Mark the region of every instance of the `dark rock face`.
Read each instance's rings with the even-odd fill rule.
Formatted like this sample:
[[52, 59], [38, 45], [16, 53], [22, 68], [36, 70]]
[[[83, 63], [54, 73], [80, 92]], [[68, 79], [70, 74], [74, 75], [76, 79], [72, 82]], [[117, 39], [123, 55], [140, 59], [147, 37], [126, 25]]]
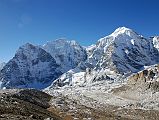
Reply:
[[50, 107], [48, 102], [50, 101], [51, 97], [51, 96], [47, 94], [37, 90], [31, 89], [21, 90], [13, 89], [10, 89], [6, 90], [0, 90], [0, 120], [43, 120], [47, 118], [49, 118], [55, 120], [61, 120], [61, 118], [57, 116], [53, 113], [50, 112], [46, 109]]
[[16, 87], [21, 88], [34, 88], [41, 89], [46, 87], [55, 79], [60, 75], [63, 74], [58, 69], [59, 65], [58, 65], [53, 57], [48, 53], [44, 50], [37, 46], [34, 46], [28, 43], [23, 46], [19, 48], [19, 49], [15, 55], [4, 67], [1, 71], [0, 74], [0, 79], [3, 83], [1, 86], [1, 88], [5, 87], [8, 88], [12, 88]]

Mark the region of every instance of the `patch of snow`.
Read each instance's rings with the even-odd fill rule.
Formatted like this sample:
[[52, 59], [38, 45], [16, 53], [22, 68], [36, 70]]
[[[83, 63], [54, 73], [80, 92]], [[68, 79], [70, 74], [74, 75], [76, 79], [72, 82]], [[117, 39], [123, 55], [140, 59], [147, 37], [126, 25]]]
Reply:
[[132, 38], [131, 42], [133, 46], [134, 44], [134, 40]]
[[1, 80], [0, 82], [0, 89], [2, 89], [2, 86], [3, 82]]
[[129, 54], [129, 52], [126, 48], [125, 50], [125, 53], [128, 54]]
[[158, 49], [159, 52], [159, 36], [155, 36], [154, 38], [153, 36], [153, 43], [155, 48]]

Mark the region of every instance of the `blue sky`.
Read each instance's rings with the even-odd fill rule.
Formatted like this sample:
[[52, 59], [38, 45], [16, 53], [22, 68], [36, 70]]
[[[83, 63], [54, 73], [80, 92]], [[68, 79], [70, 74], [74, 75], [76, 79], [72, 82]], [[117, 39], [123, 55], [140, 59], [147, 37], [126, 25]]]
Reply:
[[86, 46], [95, 43], [98, 39], [107, 35], [114, 31], [117, 27], [124, 26], [129, 27], [147, 37], [150, 36], [159, 34], [159, 0], [0, 0], [0, 61], [7, 61], [13, 57], [15, 53], [19, 46], [27, 42], [29, 42], [37, 45], [46, 43], [47, 41], [54, 40], [58, 38], [66, 38], [69, 40], [76, 40], [81, 44]]

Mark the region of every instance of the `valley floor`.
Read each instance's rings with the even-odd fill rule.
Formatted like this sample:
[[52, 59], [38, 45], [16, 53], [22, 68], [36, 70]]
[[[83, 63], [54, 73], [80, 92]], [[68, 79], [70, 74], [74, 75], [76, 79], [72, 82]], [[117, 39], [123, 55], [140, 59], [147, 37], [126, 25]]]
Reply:
[[[128, 94], [131, 92], [125, 92], [124, 89], [126, 89], [124, 84], [119, 83], [118, 85], [117, 83], [113, 84], [108, 82], [98, 82], [86, 87], [64, 87], [59, 89], [55, 89], [50, 91], [46, 90], [44, 91], [46, 92], [53, 96], [50, 103], [51, 103], [51, 107], [48, 109], [53, 112], [57, 111], [56, 112], [56, 114], [62, 117], [67, 120], [158, 120], [159, 116], [159, 93], [157, 92], [151, 95], [146, 93], [142, 94], [139, 98], [135, 97], [135, 94]], [[129, 96], [127, 98], [123, 96], [123, 92], [125, 96]]]
[[[159, 92], [153, 92], [148, 90], [140, 92], [135, 86], [134, 89], [130, 88], [125, 82], [121, 83], [113, 83], [110, 81], [101, 81], [93, 83], [88, 86], [79, 87], [74, 87], [66, 86], [59, 89], [58, 88], [50, 89], [46, 89], [44, 90], [46, 93], [33, 89], [16, 89], [0, 90], [0, 120], [158, 120], [159, 116]], [[51, 94], [49, 95], [45, 93]]]

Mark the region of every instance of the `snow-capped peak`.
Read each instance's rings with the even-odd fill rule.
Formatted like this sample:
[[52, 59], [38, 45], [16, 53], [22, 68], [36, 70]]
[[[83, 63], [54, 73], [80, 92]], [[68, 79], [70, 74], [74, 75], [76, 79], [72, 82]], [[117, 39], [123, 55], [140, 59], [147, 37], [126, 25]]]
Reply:
[[133, 41], [136, 40], [136, 42], [141, 42], [140, 40], [143, 38], [142, 35], [137, 34], [137, 33], [130, 29], [125, 27], [120, 27], [118, 28], [111, 34], [98, 40], [97, 46], [104, 47], [105, 49], [106, 50], [108, 46], [112, 44], [113, 43], [115, 43], [119, 45], [120, 44], [125, 43], [129, 43], [134, 45], [135, 42]]
[[132, 38], [135, 38], [139, 36], [138, 34], [131, 29], [124, 27], [120, 27], [116, 29], [113, 33], [108, 36], [111, 36], [116, 37], [122, 35], [123, 36], [124, 35], [128, 36]]
[[[141, 69], [146, 64], [150, 65], [156, 63], [158, 60], [158, 53], [157, 51], [155, 52], [153, 45], [148, 39], [146, 39], [137, 33], [130, 29], [125, 27], [119, 27], [111, 34], [103, 38], [99, 39], [95, 47], [95, 48], [88, 57], [88, 62], [94, 65], [98, 64], [98, 66], [102, 67], [107, 67], [112, 68], [113, 65], [114, 66], [117, 68], [113, 68], [114, 69], [119, 69], [117, 70], [124, 73], [128, 71], [135, 72]], [[155, 53], [156, 55], [153, 54]]]
[[113, 33], [125, 33], [126, 31], [133, 32], [133, 30], [129, 28], [124, 27], [120, 27], [116, 29]]

